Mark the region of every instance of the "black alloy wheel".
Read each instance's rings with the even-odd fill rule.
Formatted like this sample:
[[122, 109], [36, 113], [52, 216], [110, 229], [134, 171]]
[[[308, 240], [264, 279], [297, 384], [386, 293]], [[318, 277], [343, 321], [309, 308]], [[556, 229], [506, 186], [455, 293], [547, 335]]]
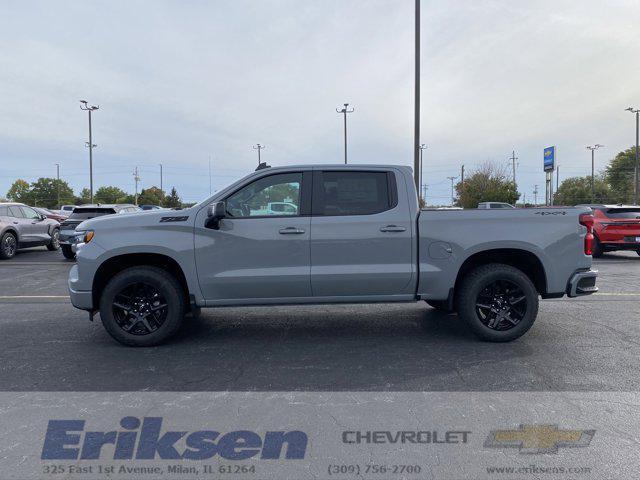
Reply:
[[478, 294], [476, 300], [476, 312], [482, 324], [493, 330], [500, 331], [510, 330], [519, 324], [525, 316], [527, 311], [527, 298], [522, 289], [516, 284], [505, 279], [498, 279], [485, 286]]
[[167, 300], [158, 289], [149, 283], [136, 282], [128, 285], [115, 295], [113, 303], [113, 313], [116, 323], [123, 331], [133, 335], [148, 335], [158, 330], [165, 322], [167, 318], [168, 308]]
[[6, 233], [2, 238], [0, 244], [0, 258], [4, 259], [8, 259], [12, 258], [15, 254], [17, 250], [17, 241], [15, 236], [11, 233]]

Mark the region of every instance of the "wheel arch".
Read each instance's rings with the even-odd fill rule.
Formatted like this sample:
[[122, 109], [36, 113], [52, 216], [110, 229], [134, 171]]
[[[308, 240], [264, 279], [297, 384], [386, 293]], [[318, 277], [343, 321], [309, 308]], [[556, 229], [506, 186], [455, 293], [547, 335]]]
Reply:
[[185, 304], [188, 310], [191, 303], [191, 297], [186, 277], [182, 268], [177, 261], [169, 256], [157, 253], [129, 253], [111, 257], [104, 261], [98, 268], [93, 278], [92, 291], [93, 301], [93, 305], [99, 305], [100, 301], [100, 296], [109, 279], [120, 272], [131, 267], [142, 266], [152, 266], [160, 268], [173, 275], [181, 285], [185, 299]]
[[543, 263], [537, 255], [527, 250], [515, 248], [499, 248], [480, 251], [475, 253], [467, 258], [462, 264], [459, 270], [455, 281], [454, 292], [459, 291], [460, 283], [467, 273], [476, 268], [483, 265], [493, 263], [500, 263], [509, 265], [522, 271], [532, 282], [538, 292], [542, 295], [547, 294], [547, 278], [545, 269]]

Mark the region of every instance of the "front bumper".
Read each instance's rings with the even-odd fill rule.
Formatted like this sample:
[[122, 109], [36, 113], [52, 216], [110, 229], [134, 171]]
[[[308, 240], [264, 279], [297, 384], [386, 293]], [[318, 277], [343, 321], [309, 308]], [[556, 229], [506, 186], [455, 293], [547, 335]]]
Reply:
[[94, 311], [93, 304], [93, 298], [92, 291], [79, 290], [77, 286], [78, 282], [78, 266], [74, 265], [69, 272], [68, 287], [71, 302], [75, 308], [91, 311]]
[[597, 292], [598, 290], [596, 283], [598, 272], [597, 270], [586, 270], [584, 271], [579, 271], [573, 274], [568, 283], [567, 294], [570, 297], [575, 297], [593, 294]]

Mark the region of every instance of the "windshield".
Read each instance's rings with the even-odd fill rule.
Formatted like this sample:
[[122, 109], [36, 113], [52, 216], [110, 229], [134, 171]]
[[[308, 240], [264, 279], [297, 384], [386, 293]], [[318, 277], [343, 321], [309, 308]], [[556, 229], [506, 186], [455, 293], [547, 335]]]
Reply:
[[79, 209], [77, 207], [69, 217], [69, 219], [85, 220], [93, 218], [99, 216], [107, 215], [116, 213], [113, 208], [87, 208]]
[[618, 219], [640, 219], [640, 208], [617, 208], [613, 209], [609, 209], [604, 211], [605, 215], [609, 218]]

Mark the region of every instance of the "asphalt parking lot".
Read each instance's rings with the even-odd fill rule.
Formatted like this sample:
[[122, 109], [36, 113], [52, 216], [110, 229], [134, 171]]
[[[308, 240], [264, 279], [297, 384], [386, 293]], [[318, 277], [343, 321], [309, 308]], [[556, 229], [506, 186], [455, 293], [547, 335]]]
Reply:
[[103, 329], [98, 316], [92, 324], [85, 313], [73, 308], [67, 299], [66, 278], [71, 264], [59, 252], [33, 249], [20, 252], [13, 260], [0, 262], [0, 391], [287, 391], [294, 390], [315, 391], [637, 391], [640, 387], [640, 256], [630, 252], [609, 254], [593, 263], [600, 272], [599, 285], [601, 293], [583, 299], [542, 300], [538, 321], [527, 335], [507, 345], [477, 342], [455, 315], [442, 314], [422, 304], [312, 307], [224, 308], [203, 311], [199, 320], [189, 320], [177, 338], [164, 346], [142, 349], [126, 348], [114, 342]]

